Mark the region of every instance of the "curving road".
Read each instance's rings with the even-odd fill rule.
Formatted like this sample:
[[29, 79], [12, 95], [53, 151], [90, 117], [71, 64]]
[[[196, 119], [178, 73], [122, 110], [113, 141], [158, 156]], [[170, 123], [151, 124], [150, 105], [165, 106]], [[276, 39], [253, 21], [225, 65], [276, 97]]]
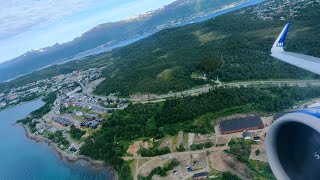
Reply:
[[203, 93], [209, 92], [210, 89], [214, 87], [220, 87], [224, 86], [231, 87], [237, 87], [242, 86], [247, 87], [247, 86], [268, 85], [274, 85], [278, 86], [282, 85], [295, 86], [297, 85], [301, 87], [305, 87], [309, 85], [314, 86], [320, 86], [320, 80], [271, 80], [267, 81], [252, 81], [236, 82], [224, 83], [218, 82], [218, 85], [210, 85], [208, 84], [200, 87], [187, 90], [179, 92], [157, 95], [151, 94], [133, 98], [129, 98], [126, 100], [130, 100], [130, 101], [143, 103], [150, 102], [164, 101], [166, 99], [176, 97], [190, 96], [194, 96]]
[[[159, 102], [164, 101], [169, 98], [188, 96], [194, 96], [203, 93], [209, 92], [210, 89], [214, 87], [220, 87], [224, 86], [231, 87], [237, 87], [242, 86], [247, 87], [247, 86], [270, 85], [274, 85], [278, 86], [282, 85], [295, 86], [297, 85], [301, 87], [305, 87], [309, 85], [314, 86], [320, 86], [320, 80], [266, 80], [264, 81], [246, 81], [232, 82], [224, 83], [219, 81], [218, 80], [217, 85], [213, 85], [207, 84], [203, 86], [179, 92], [173, 92], [165, 94], [158, 95], [154, 94], [136, 95], [131, 95], [131, 97], [129, 98], [121, 98], [119, 99], [133, 101], [131, 102], [138, 103]], [[118, 97], [112, 96], [106, 96], [92, 95], [88, 88], [80, 82], [79, 83], [85, 94], [91, 97], [94, 96], [103, 99], [114, 99]]]

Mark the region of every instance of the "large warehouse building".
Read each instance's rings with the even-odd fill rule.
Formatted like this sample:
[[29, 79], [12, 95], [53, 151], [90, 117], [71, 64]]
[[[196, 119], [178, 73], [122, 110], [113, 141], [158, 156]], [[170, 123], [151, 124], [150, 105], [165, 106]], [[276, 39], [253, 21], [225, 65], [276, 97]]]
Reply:
[[227, 134], [246, 131], [250, 130], [261, 129], [265, 128], [264, 127], [264, 125], [261, 119], [261, 117], [257, 116], [251, 116], [253, 117], [237, 118], [233, 119], [224, 121], [221, 122], [220, 125], [219, 129], [221, 134]]

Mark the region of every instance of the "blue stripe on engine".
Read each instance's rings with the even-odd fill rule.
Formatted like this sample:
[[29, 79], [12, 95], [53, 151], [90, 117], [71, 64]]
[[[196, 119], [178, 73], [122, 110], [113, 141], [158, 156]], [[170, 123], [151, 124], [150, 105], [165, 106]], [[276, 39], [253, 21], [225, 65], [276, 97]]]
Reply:
[[307, 109], [296, 111], [298, 112], [314, 116], [315, 117], [320, 118], [320, 107], [317, 107], [313, 108]]

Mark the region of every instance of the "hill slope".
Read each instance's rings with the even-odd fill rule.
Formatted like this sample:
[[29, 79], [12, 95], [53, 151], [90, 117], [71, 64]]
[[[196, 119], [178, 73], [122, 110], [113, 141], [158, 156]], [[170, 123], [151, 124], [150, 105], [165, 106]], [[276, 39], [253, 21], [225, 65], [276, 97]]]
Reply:
[[293, 79], [313, 78], [318, 77], [313, 74], [279, 61], [270, 56], [270, 49], [276, 37], [287, 21], [278, 19], [291, 19], [292, 25], [289, 33], [286, 47], [291, 51], [298, 52], [320, 57], [319, 47], [320, 37], [318, 20], [319, 16], [319, 3], [315, 0], [304, 3], [299, 0], [290, 0], [291, 5], [282, 1], [270, 0], [258, 5], [247, 8], [204, 22], [162, 31], [150, 37], [127, 46], [105, 53], [88, 57], [83, 60], [79, 60], [60, 65], [56, 65], [17, 79], [11, 82], [0, 84], [0, 92], [45, 78], [78, 70], [94, 67], [100, 67], [112, 62], [113, 66], [109, 67], [103, 74], [108, 78], [98, 87], [96, 94], [106, 94], [117, 92], [122, 95], [127, 95], [137, 93], [164, 93], [170, 91], [177, 91], [208, 82], [200, 79], [194, 79], [195, 75], [207, 74], [207, 77], [215, 79], [217, 75], [224, 81], [243, 80], [274, 79], [295, 78]]
[[150, 12], [134, 18], [117, 22], [102, 24], [83, 34], [81, 37], [77, 38], [70, 42], [62, 44], [57, 44], [51, 47], [50, 47], [35, 51], [31, 51], [10, 61], [0, 64], [0, 81], [7, 80], [23, 74], [29, 73], [43, 67], [65, 61], [66, 60], [82, 52], [107, 44], [114, 44], [147, 33], [153, 33], [159, 30], [177, 25], [191, 20], [196, 17], [200, 17], [209, 13], [211, 13], [233, 3], [239, 3], [249, 1], [247, 0], [204, 0], [200, 1], [194, 0], [178, 0], [171, 4], [155, 11]]
[[302, 3], [298, 0], [292, 0], [289, 4], [277, 1], [268, 1], [259, 6], [224, 15], [208, 21], [177, 28], [164, 30], [152, 36], [131, 45], [113, 51], [112, 56], [114, 63], [111, 69], [107, 69], [103, 74], [108, 78], [97, 88], [96, 93], [101, 94], [117, 93], [122, 96], [137, 93], [166, 93], [170, 91], [179, 91], [208, 82], [201, 79], [194, 78], [194, 74], [206, 75], [213, 80], [218, 76], [220, 80], [224, 81], [297, 78], [311, 78], [315, 75], [274, 59], [270, 55], [270, 49], [274, 41], [286, 22], [289, 18], [292, 23], [288, 39], [287, 47], [292, 51], [296, 51], [320, 57], [319, 44], [319, 38], [320, 30], [318, 22], [320, 16], [319, 9], [320, 5], [315, 0], [309, 1], [308, 5]]

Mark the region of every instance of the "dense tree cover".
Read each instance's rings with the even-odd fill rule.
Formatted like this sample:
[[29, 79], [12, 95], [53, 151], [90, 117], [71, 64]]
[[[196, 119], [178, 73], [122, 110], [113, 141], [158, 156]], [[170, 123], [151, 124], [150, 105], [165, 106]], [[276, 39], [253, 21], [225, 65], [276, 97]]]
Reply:
[[190, 96], [182, 98], [173, 99], [165, 102], [159, 113], [156, 114], [155, 120], [158, 127], [164, 126], [166, 132], [172, 135], [178, 132], [177, 126], [172, 126], [172, 124], [181, 123], [180, 129], [191, 132], [207, 133], [212, 131], [212, 126], [210, 126], [210, 119], [208, 119], [203, 122], [194, 121], [196, 122], [185, 123], [186, 121], [191, 120], [208, 113], [221, 111], [235, 107], [241, 107], [243, 113], [254, 111], [274, 112], [292, 107], [295, 101], [299, 101], [304, 99], [316, 97], [320, 95], [320, 89], [316, 87], [308, 87], [304, 88], [284, 86], [283, 87], [247, 88], [242, 87], [238, 88], [217, 88], [210, 91], [209, 93], [205, 93], [198, 96]]
[[68, 147], [70, 143], [63, 137], [62, 131], [58, 131], [54, 133], [49, 133], [47, 136], [48, 139], [51, 140], [57, 144], [58, 144], [58, 146], [59, 148], [62, 144], [64, 147], [64, 148]]
[[169, 147], [167, 146], [166, 146], [162, 148], [157, 147], [151, 148], [150, 149], [142, 148], [140, 151], [141, 156], [144, 157], [150, 157], [157, 156], [170, 153], [171, 152]]
[[166, 164], [163, 168], [159, 166], [153, 169], [147, 177], [139, 176], [139, 180], [151, 180], [154, 175], [158, 175], [163, 177], [167, 175], [167, 172], [171, 170], [175, 167], [179, 165], [181, 163], [176, 159], [172, 159], [169, 164]]
[[31, 94], [25, 97], [19, 99], [19, 100], [18, 104], [22, 102], [26, 102], [31, 101], [39, 97], [40, 96], [35, 93], [31, 93]]
[[[72, 62], [61, 65], [56, 65], [27, 75], [7, 83], [0, 83], [0, 92], [5, 92], [12, 88], [44, 78], [67, 73], [77, 70], [103, 66], [111, 62], [114, 64], [103, 73], [108, 79], [95, 91], [100, 94], [106, 94], [117, 92], [123, 95], [139, 92], [163, 93], [171, 90], [176, 91], [189, 88], [207, 82], [191, 78], [192, 72], [205, 73], [211, 78], [218, 76], [223, 81], [260, 79], [299, 78], [313, 77], [315, 75], [274, 59], [270, 55], [270, 48], [285, 22], [279, 21], [279, 17], [288, 15], [279, 13], [273, 20], [262, 20], [249, 10], [244, 15], [237, 12], [226, 14], [207, 21], [162, 31], [150, 37], [122, 48], [116, 49], [111, 52], [88, 57], [84, 60]], [[291, 19], [292, 27], [288, 36], [287, 49], [320, 57], [319, 46], [319, 34], [320, 29], [318, 21], [320, 13], [319, 14], [319, 5], [299, 11], [298, 15]], [[278, 5], [284, 5], [281, 0]]]
[[[276, 79], [285, 79], [292, 78], [297, 79], [306, 78], [313, 78], [318, 76], [277, 60], [270, 56], [270, 49], [278, 33], [279, 34], [285, 23], [277, 18], [270, 20], [263, 20], [259, 18], [253, 13], [248, 12], [244, 14], [234, 13], [223, 15], [211, 20], [182, 27], [165, 30], [158, 33], [150, 37], [125, 47], [113, 51], [112, 56], [115, 60], [112, 66], [103, 73], [108, 78], [96, 89], [96, 93], [101, 94], [117, 93], [125, 96], [135, 93], [166, 93], [170, 91], [180, 91], [201, 84], [208, 83], [203, 80], [191, 78], [191, 74], [195, 71], [199, 74], [207, 74], [207, 77], [214, 79], [218, 76], [221, 81], [247, 80]], [[320, 30], [318, 22], [320, 14], [319, 9], [320, 5], [302, 10], [297, 16], [291, 20], [292, 25], [288, 39], [288, 49], [305, 53], [320, 57], [319, 44], [319, 39]]]
[[86, 134], [86, 131], [80, 129], [75, 127], [75, 125], [71, 125], [70, 127], [70, 131], [69, 132], [72, 138], [76, 140], [80, 140], [83, 135]]
[[260, 151], [258, 148], [255, 152], [255, 155], [258, 156], [259, 156], [261, 152]]
[[35, 119], [37, 119], [41, 118], [46, 114], [51, 111], [51, 110], [53, 106], [54, 101], [56, 100], [57, 96], [56, 92], [53, 92], [49, 94], [42, 99], [45, 103], [45, 105], [38, 109], [30, 113], [30, 116]]
[[248, 168], [252, 171], [253, 175], [253, 177], [257, 178], [258, 179], [262, 178], [260, 179], [276, 180], [275, 176], [274, 176], [270, 167], [268, 163], [260, 161], [250, 159], [246, 164], [247, 164]]
[[161, 138], [168, 134], [176, 134], [180, 131], [201, 133], [212, 132], [213, 128], [211, 122], [214, 119], [209, 119], [204, 122], [199, 122], [195, 120], [200, 116], [210, 113], [220, 112], [227, 109], [231, 109], [235, 107], [243, 107], [242, 113], [255, 112], [276, 112], [293, 106], [296, 101], [303, 100], [320, 96], [320, 89], [317, 87], [297, 87], [284, 86], [280, 87], [250, 87], [246, 88], [242, 87], [225, 88], [223, 87], [214, 89], [207, 93], [196, 96], [192, 96], [168, 100], [162, 103], [136, 104], [132, 104], [122, 111], [116, 111], [103, 125], [101, 129], [92, 136], [86, 139], [84, 144], [80, 150], [81, 154], [97, 159], [105, 160], [117, 170], [121, 170], [125, 165], [121, 158], [125, 153], [130, 142], [140, 138]]
[[179, 152], [183, 152], [187, 150], [186, 149], [181, 143], [180, 146], [175, 149]]
[[238, 176], [229, 172], [222, 172], [221, 177], [222, 180], [240, 180], [242, 179]]
[[238, 160], [243, 162], [247, 162], [249, 158], [251, 151], [251, 144], [246, 142], [244, 139], [240, 138], [235, 138], [231, 140], [228, 145], [229, 145], [230, 149], [226, 151], [229, 153], [235, 155]]
[[191, 150], [201, 150], [201, 149], [213, 147], [215, 145], [211, 142], [205, 142], [207, 143], [196, 144], [192, 144], [190, 147]]
[[160, 106], [160, 104], [149, 104], [145, 105], [141, 104], [136, 105], [131, 105], [123, 111], [117, 111], [105, 122], [100, 130], [91, 137], [85, 140], [85, 145], [81, 146], [80, 152], [81, 154], [97, 159], [105, 160], [109, 164], [113, 166], [118, 173], [121, 179], [127, 179], [131, 177], [129, 165], [120, 158], [125, 154], [126, 149], [128, 146], [128, 141], [143, 137], [162, 137], [163, 135], [159, 130], [154, 123], [153, 118], [154, 114]]

